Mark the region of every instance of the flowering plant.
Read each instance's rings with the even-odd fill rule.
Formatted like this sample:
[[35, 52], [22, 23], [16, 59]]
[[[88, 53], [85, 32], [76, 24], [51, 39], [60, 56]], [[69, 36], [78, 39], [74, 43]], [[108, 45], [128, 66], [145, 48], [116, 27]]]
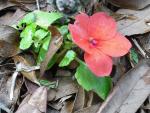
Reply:
[[125, 55], [129, 50], [131, 47], [131, 43], [122, 35], [118, 32], [117, 31], [117, 26], [115, 20], [106, 14], [106, 13], [101, 12], [99, 13], [95, 13], [95, 14], [91, 16], [85, 15], [87, 14], [82, 13], [76, 16], [75, 20], [76, 19], [74, 24], [70, 24], [69, 27], [69, 29], [71, 33], [73, 41], [76, 44], [82, 49], [85, 51], [84, 55], [84, 59], [87, 65], [92, 72], [97, 76], [106, 76], [110, 75], [112, 68], [112, 57], [117, 57]]
[[[74, 69], [76, 68], [75, 77], [77, 81], [82, 87], [88, 91], [92, 90], [98, 94], [104, 100], [108, 95], [111, 88], [112, 82], [109, 76], [112, 70], [112, 63], [113, 65], [112, 58], [115, 57], [119, 57], [124, 55], [128, 52], [131, 47], [131, 43], [122, 35], [117, 31], [117, 26], [115, 21], [113, 18], [102, 12], [96, 13], [91, 16], [89, 16], [84, 13], [78, 14], [75, 18], [75, 23], [68, 26], [68, 21], [62, 24], [60, 20], [63, 16], [63, 14], [56, 12], [51, 12], [51, 13], [40, 11], [35, 11], [26, 15], [19, 23], [17, 27], [21, 31], [20, 38], [20, 49], [24, 50], [31, 49], [36, 55], [37, 61], [37, 65], [41, 65], [41, 76], [45, 70], [50, 69], [57, 64], [57, 68], [61, 67], [62, 68], [70, 65], [73, 61], [77, 61], [79, 65], [76, 65]], [[78, 54], [75, 44], [79, 46], [84, 52], [84, 58], [85, 62], [77, 58]], [[66, 69], [68, 68], [63, 68]]]

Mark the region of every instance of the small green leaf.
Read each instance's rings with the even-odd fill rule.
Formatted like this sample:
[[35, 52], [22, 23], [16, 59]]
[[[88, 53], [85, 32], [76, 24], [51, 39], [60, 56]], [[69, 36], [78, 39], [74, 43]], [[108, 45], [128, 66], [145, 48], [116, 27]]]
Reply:
[[63, 17], [63, 15], [61, 13], [57, 12], [51, 12], [51, 13], [40, 11], [34, 11], [34, 13], [36, 16], [36, 24], [45, 29], [49, 28], [47, 27], [49, 26], [54, 22], [59, 19]]
[[130, 57], [132, 61], [133, 59], [133, 62], [137, 64], [139, 61], [137, 52], [135, 51], [136, 50], [132, 48], [130, 51]]
[[84, 62], [80, 61], [80, 65], [77, 69], [75, 75], [76, 78], [78, 82], [84, 89], [88, 91], [92, 90], [98, 94], [102, 99], [106, 99], [106, 98], [108, 95], [111, 89], [112, 82], [110, 77], [98, 77], [93, 74], [88, 68]]
[[71, 41], [72, 41], [72, 38], [70, 33], [67, 34], [67, 39]]
[[37, 60], [37, 64], [41, 63], [41, 61], [43, 61], [48, 50], [49, 44], [51, 39], [51, 35], [49, 35], [46, 37], [45, 38], [43, 42], [42, 47], [40, 49], [39, 54]]
[[34, 22], [35, 22], [36, 16], [35, 18], [35, 14], [31, 12], [31, 13], [26, 14], [22, 20], [21, 20], [19, 24], [26, 23], [28, 25]]
[[49, 69], [57, 62], [58, 58], [58, 54], [56, 53], [49, 62], [47, 68], [48, 69]]
[[36, 30], [36, 25], [37, 24], [33, 23], [29, 25], [23, 30], [23, 31], [20, 35], [21, 39], [22, 37], [20, 44], [20, 49], [24, 50], [27, 49], [32, 45], [33, 41], [32, 39]]
[[40, 85], [45, 86], [49, 88], [56, 88], [57, 86], [57, 82], [51, 82], [47, 80], [39, 80]]
[[48, 34], [50, 32], [43, 30], [45, 29], [40, 29], [36, 31], [34, 35], [34, 46], [37, 48], [39, 48], [41, 40], [45, 38]]
[[34, 37], [35, 35], [35, 39], [41, 40], [46, 37], [46, 36], [48, 33], [49, 32], [44, 30], [44, 29], [40, 29], [36, 31]]
[[72, 61], [75, 59], [76, 55], [76, 54], [73, 50], [69, 50], [69, 52], [68, 50], [66, 54], [60, 63], [59, 66], [60, 67], [68, 66], [71, 62]]
[[70, 41], [64, 41], [64, 47], [63, 45], [64, 48], [69, 50], [70, 49], [73, 47], [73, 43]]
[[68, 26], [66, 25], [64, 25], [60, 27], [59, 30], [59, 31], [63, 36], [67, 34], [68, 32]]

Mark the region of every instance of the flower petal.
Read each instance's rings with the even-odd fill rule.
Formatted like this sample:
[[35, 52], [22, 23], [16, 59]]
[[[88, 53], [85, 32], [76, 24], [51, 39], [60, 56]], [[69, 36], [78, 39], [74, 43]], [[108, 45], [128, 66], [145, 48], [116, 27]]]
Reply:
[[96, 48], [92, 47], [89, 42], [88, 40], [88, 36], [86, 32], [80, 27], [79, 26], [70, 24], [69, 27], [69, 31], [71, 32], [72, 38], [74, 43], [76, 44], [82, 49], [86, 52], [91, 54], [96, 51], [94, 50], [98, 48]]
[[87, 14], [83, 13], [79, 14], [74, 18], [76, 19], [75, 24], [79, 25], [81, 27], [88, 32], [88, 27], [87, 27], [89, 23], [89, 16]]
[[112, 66], [112, 59], [108, 56], [107, 56], [104, 54], [103, 53], [95, 55], [90, 54], [86, 53], [85, 52], [84, 57], [85, 61], [90, 70], [95, 74], [95, 75], [100, 77], [101, 76], [109, 76], [110, 72], [111, 74]]
[[119, 33], [117, 33], [115, 37], [116, 38], [110, 39], [112, 40], [102, 41], [100, 44], [100, 45], [99, 49], [104, 53], [110, 56], [115, 57], [123, 56], [123, 55], [127, 54], [131, 47], [132, 46], [129, 40], [125, 37]]
[[114, 19], [106, 14], [107, 13], [101, 12], [100, 13], [96, 13], [91, 16], [90, 19], [89, 29], [88, 27], [89, 31], [89, 33], [91, 37], [102, 40], [107, 40], [113, 38], [115, 36], [117, 29], [116, 23]]

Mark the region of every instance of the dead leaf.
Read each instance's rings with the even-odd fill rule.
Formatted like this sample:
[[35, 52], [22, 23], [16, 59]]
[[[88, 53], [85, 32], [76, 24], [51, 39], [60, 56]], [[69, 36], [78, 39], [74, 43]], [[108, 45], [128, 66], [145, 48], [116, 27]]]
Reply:
[[132, 9], [141, 9], [149, 5], [150, 3], [150, 1], [148, 0], [127, 0], [129, 1], [125, 0], [105, 0], [110, 3], [111, 3], [116, 6], [123, 8]]
[[65, 79], [65, 77], [59, 81], [59, 83], [58, 87], [56, 91], [57, 91], [56, 94], [55, 100], [57, 100], [68, 95], [71, 95], [77, 93], [78, 90], [77, 87], [76, 83], [72, 80], [71, 79], [70, 77], [66, 77]]
[[17, 113], [46, 113], [47, 99], [47, 89], [44, 87], [39, 87], [29, 98], [29, 96], [25, 98], [25, 101], [23, 101], [23, 104], [21, 104], [16, 112]]
[[15, 87], [14, 91], [14, 95], [13, 100], [10, 100], [10, 89], [12, 81], [12, 77], [4, 76], [3, 75], [0, 79], [0, 108], [1, 110], [1, 106], [3, 108], [1, 105], [2, 105], [7, 108], [9, 108], [9, 109], [14, 107], [17, 101], [20, 94], [20, 90], [23, 82], [22, 83], [22, 79], [18, 79], [17, 78]]
[[7, 12], [7, 13], [1, 16], [0, 17], [0, 25], [8, 25], [9, 22], [8, 22], [14, 13], [15, 12]]
[[17, 3], [15, 2], [24, 3], [28, 3], [26, 4], [30, 3], [28, 4], [35, 3], [37, 1], [35, 0], [8, 0], [9, 2], [13, 2]]
[[111, 94], [110, 95], [107, 99], [102, 105], [99, 110], [98, 113], [126, 113], [127, 109], [128, 111], [128, 113], [135, 113], [137, 110], [142, 104], [149, 95], [150, 93], [150, 82], [148, 83], [144, 80], [146, 79], [150, 79], [150, 60], [147, 59], [142, 61], [134, 68], [130, 71], [124, 76], [122, 78], [118, 83]]
[[18, 46], [19, 42], [18, 44], [19, 32], [17, 30], [9, 26], [4, 25], [0, 25], [0, 49], [1, 47], [0, 52], [0, 56], [3, 57], [10, 57], [15, 55], [19, 53], [19, 48]]
[[63, 38], [61, 34], [57, 29], [56, 27], [52, 26], [51, 27], [50, 25], [49, 30], [51, 33], [52, 37], [51, 41], [49, 45], [48, 52], [47, 51], [46, 56], [44, 60], [41, 64], [40, 74], [41, 76], [45, 74], [44, 73], [47, 68], [48, 63], [52, 58], [54, 54], [55, 54], [62, 44], [63, 40]]
[[62, 108], [60, 113], [72, 113], [74, 105], [74, 101], [72, 100], [68, 100], [64, 102], [64, 106]]
[[[74, 112], [75, 113], [97, 113], [97, 112], [99, 108], [100, 104], [95, 104], [97, 105], [93, 105], [90, 107], [84, 108], [84, 109]], [[106, 113], [107, 113], [107, 112], [106, 111]]]
[[[124, 9], [119, 9], [117, 12], [117, 14], [122, 14], [126, 15], [126, 17], [119, 21], [118, 22], [118, 28], [121, 33], [125, 35], [129, 36], [137, 34], [142, 34], [146, 33], [150, 31], [150, 26], [148, 20], [149, 22], [150, 17], [149, 12], [150, 14], [150, 7], [148, 7], [142, 10], [134, 11], [136, 10]], [[136, 19], [131, 19], [127, 17], [131, 16], [135, 18]]]
[[10, 17], [8, 21], [7, 19], [8, 23], [7, 21], [8, 25], [15, 25], [16, 24], [17, 25], [19, 21], [23, 18], [26, 13], [26, 12], [20, 9], [17, 9], [16, 11], [11, 18]]
[[73, 111], [77, 111], [83, 109], [83, 108], [85, 104], [85, 93], [84, 89], [80, 86], [78, 86], [78, 91], [76, 95], [75, 102], [74, 106]]
[[15, 6], [15, 4], [11, 3], [6, 0], [0, 0], [0, 11], [6, 9], [7, 9], [11, 7]]
[[[39, 85], [39, 84], [36, 73], [35, 72], [35, 71], [28, 72], [22, 71], [21, 70], [22, 75], [31, 81]], [[26, 66], [32, 66], [35, 64], [32, 63], [31, 65], [31, 61], [30, 63], [29, 58], [27, 60], [27, 56], [26, 59], [22, 56], [17, 56], [19, 55], [13, 57], [13, 58], [16, 64], [19, 63], [21, 63]], [[32, 60], [34, 60], [33, 57]], [[29, 57], [29, 56], [28, 55], [28, 57]], [[30, 60], [31, 60], [31, 59], [30, 58]]]

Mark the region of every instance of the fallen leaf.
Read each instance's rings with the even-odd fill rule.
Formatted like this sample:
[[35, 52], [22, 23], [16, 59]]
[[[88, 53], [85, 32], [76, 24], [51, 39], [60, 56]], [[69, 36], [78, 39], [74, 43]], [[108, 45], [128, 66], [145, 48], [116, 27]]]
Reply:
[[128, 0], [130, 1], [122, 0], [105, 0], [108, 2], [113, 4], [111, 5], [113, 5], [123, 8], [132, 9], [137, 10], [138, 9], [142, 9], [150, 4], [150, 1], [146, 0], [147, 1], [139, 0]]
[[39, 87], [30, 97], [26, 97], [28, 98], [24, 101], [23, 100], [23, 104], [21, 104], [16, 112], [17, 113], [46, 113], [47, 99], [47, 89], [44, 87]]
[[72, 100], [68, 100], [64, 102], [64, 105], [61, 110], [60, 113], [72, 113], [74, 105], [74, 101]]
[[93, 105], [90, 107], [88, 107], [78, 111], [74, 112], [75, 113], [97, 113], [97, 112], [99, 108], [100, 104], [95, 104], [97, 105]]
[[77, 93], [78, 90], [77, 87], [76, 83], [72, 80], [71, 79], [70, 77], [68, 77], [61, 79], [59, 82], [58, 87], [56, 91], [56, 95], [55, 100], [57, 100], [68, 95], [71, 95]]
[[[115, 13], [120, 14], [124, 14], [125, 16], [124, 18], [117, 22], [118, 24], [118, 28], [121, 33], [125, 35], [129, 36], [137, 34], [142, 34], [146, 33], [150, 31], [149, 19], [150, 17], [149, 12], [150, 14], [150, 7], [148, 7], [142, 10], [139, 10], [135, 11], [137, 10], [124, 9], [120, 9]], [[131, 17], [134, 17], [134, 19], [129, 18]]]
[[85, 102], [85, 93], [84, 89], [80, 86], [78, 86], [78, 91], [75, 98], [75, 101], [73, 110], [74, 112], [80, 110], [84, 108]]
[[126, 113], [128, 110], [128, 113], [135, 113], [137, 110], [139, 108], [149, 95], [150, 93], [150, 60], [147, 59], [142, 61], [134, 68], [125, 74], [120, 80], [110, 95], [107, 99], [102, 105], [99, 110], [98, 113]]
[[10, 57], [15, 55], [19, 53], [18, 40], [19, 36], [19, 32], [15, 29], [9, 26], [4, 25], [0, 25], [0, 49], [1, 47], [0, 52], [0, 56], [3, 57]]
[[48, 52], [47, 52], [44, 60], [41, 64], [40, 75], [42, 76], [47, 68], [48, 63], [52, 58], [54, 54], [55, 54], [62, 44], [63, 40], [63, 37], [62, 37], [60, 32], [58, 31], [56, 27], [51, 26], [49, 27], [49, 31], [50, 31], [52, 36], [51, 41], [49, 45]]
[[5, 75], [6, 76], [2, 76], [0, 79], [0, 109], [3, 108], [2, 106], [9, 109], [14, 107], [17, 101], [20, 94], [20, 90], [23, 82], [22, 83], [22, 79], [17, 79], [15, 83], [14, 95], [13, 100], [10, 100], [10, 88], [12, 84], [12, 78], [11, 76], [9, 77]]
[[15, 4], [11, 3], [6, 0], [1, 0], [0, 3], [0, 11], [6, 9], [10, 8], [11, 7], [15, 6]]
[[[39, 85], [39, 83], [37, 78], [37, 76], [36, 74], [35, 71], [31, 71], [31, 72], [25, 72], [25, 71], [21, 71], [22, 75], [31, 81]], [[25, 66], [33, 66], [34, 64], [31, 64], [31, 62], [29, 61], [29, 58], [27, 59], [27, 56], [26, 59], [23, 56], [15, 56], [13, 58], [15, 62], [17, 64], [17, 63], [22, 63], [23, 65], [25, 65]], [[32, 58], [32, 60], [35, 60]], [[29, 56], [28, 56], [29, 57]], [[31, 59], [30, 60], [31, 60]]]

